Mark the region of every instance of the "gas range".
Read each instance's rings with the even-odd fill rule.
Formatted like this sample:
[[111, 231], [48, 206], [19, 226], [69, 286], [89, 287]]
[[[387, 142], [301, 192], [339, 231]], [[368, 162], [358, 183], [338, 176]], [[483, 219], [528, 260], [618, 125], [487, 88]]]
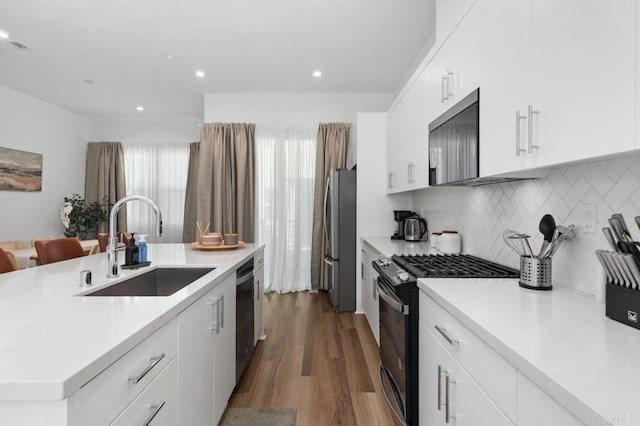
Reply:
[[379, 275], [376, 281], [378, 295], [380, 335], [380, 376], [382, 388], [393, 411], [403, 424], [413, 426], [417, 424], [418, 414], [418, 339], [419, 293], [417, 285], [417, 278], [519, 278], [519, 271], [471, 255], [395, 255], [390, 259], [383, 257], [373, 261], [373, 266]]
[[456, 255], [393, 255], [391, 260], [416, 278], [519, 278], [520, 274], [519, 271], [487, 260], [470, 255], [462, 254]]
[[519, 278], [521, 274], [518, 270], [474, 256], [465, 254], [446, 254], [424, 255], [393, 255], [390, 259], [382, 257], [373, 262], [373, 267], [400, 299], [407, 303], [413, 291], [417, 291], [417, 278]]

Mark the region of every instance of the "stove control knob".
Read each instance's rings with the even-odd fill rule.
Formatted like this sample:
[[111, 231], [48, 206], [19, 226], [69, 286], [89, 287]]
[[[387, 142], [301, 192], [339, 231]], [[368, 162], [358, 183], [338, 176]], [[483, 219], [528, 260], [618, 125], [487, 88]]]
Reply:
[[403, 282], [407, 281], [409, 279], [409, 275], [408, 272], [404, 271], [398, 271], [397, 274], [398, 279]]

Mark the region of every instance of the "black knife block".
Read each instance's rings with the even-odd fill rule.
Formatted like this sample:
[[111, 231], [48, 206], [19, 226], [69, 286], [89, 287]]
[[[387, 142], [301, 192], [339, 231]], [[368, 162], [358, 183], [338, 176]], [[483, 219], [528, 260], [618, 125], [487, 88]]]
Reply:
[[640, 290], [634, 290], [609, 283], [606, 284], [606, 316], [614, 320], [630, 326], [640, 330]]

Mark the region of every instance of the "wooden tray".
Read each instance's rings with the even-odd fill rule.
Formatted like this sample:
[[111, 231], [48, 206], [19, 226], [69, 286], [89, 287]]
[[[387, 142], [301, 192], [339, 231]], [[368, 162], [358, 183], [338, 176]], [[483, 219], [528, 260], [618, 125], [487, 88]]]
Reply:
[[189, 245], [198, 250], [210, 251], [231, 250], [239, 248], [245, 245], [245, 241], [240, 241], [235, 245], [225, 245], [223, 244], [215, 246], [207, 245], [203, 245], [198, 242], [193, 242]]

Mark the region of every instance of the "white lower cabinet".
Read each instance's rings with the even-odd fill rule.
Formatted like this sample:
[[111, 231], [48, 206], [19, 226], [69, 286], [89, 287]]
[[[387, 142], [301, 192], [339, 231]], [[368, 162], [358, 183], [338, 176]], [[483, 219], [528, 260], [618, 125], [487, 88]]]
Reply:
[[264, 331], [264, 249], [261, 249], [254, 257], [254, 283], [255, 287], [254, 306], [254, 345], [258, 340], [262, 340], [265, 338]]
[[192, 425], [208, 425], [217, 424], [225, 409], [235, 384], [235, 305], [236, 301], [235, 274], [231, 274], [204, 296], [199, 299], [179, 315], [179, 381], [178, 385], [179, 411], [179, 424]]
[[111, 425], [116, 426], [143, 425], [164, 426], [172, 426], [178, 424], [178, 414], [177, 387], [178, 383], [177, 370], [177, 362], [175, 357], [169, 364], [141, 393], [122, 413]]
[[490, 426], [512, 425], [525, 426], [555, 425], [570, 426], [583, 425], [570, 412], [532, 381], [424, 292], [420, 291], [419, 348], [419, 424], [430, 426], [446, 424], [447, 406], [449, 411], [449, 424], [459, 425]]
[[178, 332], [177, 321], [174, 319], [162, 327], [119, 359], [75, 393], [71, 398], [75, 407], [72, 425], [93, 425], [110, 424], [160, 373], [176, 356], [178, 348]]
[[214, 328], [217, 321], [217, 329], [214, 336], [214, 425], [220, 421], [236, 383], [236, 293], [235, 272], [214, 288], [214, 299], [218, 302], [214, 305]]
[[448, 352], [427, 328], [423, 322], [419, 322], [419, 424], [432, 426], [450, 424], [476, 426], [509, 426], [513, 424], [460, 365]]
[[379, 345], [380, 336], [379, 335], [379, 311], [377, 287], [377, 272], [373, 269], [372, 262], [378, 258], [379, 253], [368, 244], [363, 242], [361, 251], [362, 303], [365, 315], [377, 343]]
[[517, 391], [518, 417], [517, 422], [518, 426], [560, 425], [565, 426], [579, 426], [583, 424], [557, 402], [524, 375], [518, 371], [517, 382]]
[[213, 289], [199, 299], [179, 315], [179, 353], [178, 362], [180, 379], [178, 383], [179, 413], [180, 424], [197, 426], [204, 425], [213, 425], [214, 413], [214, 376], [213, 349], [214, 341], [213, 306], [215, 297]]

